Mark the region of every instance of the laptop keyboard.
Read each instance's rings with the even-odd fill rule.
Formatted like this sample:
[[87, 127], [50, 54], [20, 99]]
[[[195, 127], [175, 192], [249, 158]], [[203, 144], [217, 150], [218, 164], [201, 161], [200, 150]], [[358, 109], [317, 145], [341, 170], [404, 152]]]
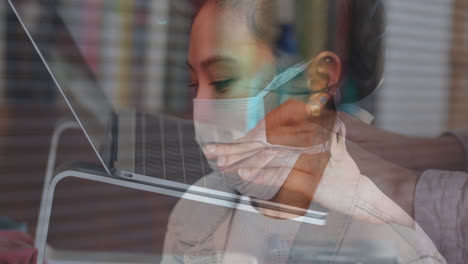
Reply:
[[194, 127], [192, 122], [185, 120], [162, 116], [154, 116], [143, 114], [137, 114], [135, 171], [140, 174], [161, 178], [191, 185], [204, 176], [212, 172], [195, 139]]

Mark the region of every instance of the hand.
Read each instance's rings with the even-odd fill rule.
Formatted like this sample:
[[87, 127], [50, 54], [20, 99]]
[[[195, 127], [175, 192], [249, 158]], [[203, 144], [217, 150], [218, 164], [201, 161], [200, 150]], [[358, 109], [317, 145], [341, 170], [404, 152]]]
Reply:
[[[327, 127], [323, 124], [333, 124], [334, 120], [327, 122], [319, 122], [310, 118], [306, 113], [306, 103], [294, 100], [289, 100], [271, 112], [251, 131], [237, 143], [206, 146], [203, 151], [208, 159], [216, 161], [218, 168], [228, 175], [228, 179], [237, 190], [243, 194], [263, 199], [271, 199], [281, 189], [282, 193], [288, 192], [288, 199], [293, 195], [312, 196], [330, 154], [322, 153], [328, 149], [323, 144], [329, 140], [331, 125]], [[304, 207], [308, 208], [309, 202], [302, 203]], [[295, 177], [289, 177], [293, 169]], [[266, 136], [268, 142], [262, 141]], [[308, 156], [313, 156], [313, 159], [307, 159]], [[284, 197], [280, 193], [279, 197]], [[303, 188], [308, 185], [306, 190]]]
[[[326, 128], [325, 123], [310, 119], [306, 112], [306, 103], [294, 100], [289, 100], [271, 112], [251, 131], [246, 136], [231, 144], [218, 144], [204, 147], [205, 156], [225, 175], [228, 183], [235, 188], [242, 194], [270, 201], [280, 188], [283, 192], [286, 190], [293, 194], [302, 193], [311, 194], [315, 188], [322, 171], [328, 160], [328, 153], [321, 154], [321, 158], [315, 158], [313, 163], [306, 162], [305, 155], [320, 156], [316, 153], [326, 151], [326, 146], [322, 145], [329, 139], [330, 129]], [[302, 177], [310, 181], [310, 175], [315, 175], [316, 181], [310, 183], [307, 191], [297, 189], [297, 184], [290, 185], [292, 178], [288, 178], [292, 169]], [[300, 186], [304, 189], [304, 180]]]
[[[295, 163], [282, 166], [291, 166], [286, 180], [272, 200], [281, 203], [308, 208], [312, 199], [323, 206], [342, 213], [350, 214], [359, 219], [367, 221], [380, 223], [390, 221], [411, 225], [412, 221], [408, 215], [373, 184], [366, 176], [362, 175], [357, 165], [347, 152], [344, 135], [344, 127], [340, 128], [341, 133], [332, 133], [330, 128], [326, 128], [320, 125], [317, 119], [310, 119], [305, 112], [305, 104], [298, 101], [289, 101], [267, 115], [266, 122], [261, 124], [250, 133], [241, 141], [245, 143], [221, 144], [204, 147], [204, 151], [208, 159], [216, 159], [221, 170], [232, 173], [237, 172], [244, 181], [259, 185], [263, 185], [269, 181], [268, 177], [272, 177], [285, 167], [277, 166], [267, 166], [273, 157], [286, 156], [294, 150], [287, 148], [272, 148], [267, 144], [253, 141], [258, 129], [266, 129], [269, 141], [288, 146], [308, 146], [312, 143], [324, 142], [329, 139], [331, 143], [331, 151], [317, 154], [301, 154]], [[359, 207], [354, 210], [355, 202], [361, 202], [375, 210], [382, 213], [378, 217]], [[325, 131], [327, 136], [320, 137]]]

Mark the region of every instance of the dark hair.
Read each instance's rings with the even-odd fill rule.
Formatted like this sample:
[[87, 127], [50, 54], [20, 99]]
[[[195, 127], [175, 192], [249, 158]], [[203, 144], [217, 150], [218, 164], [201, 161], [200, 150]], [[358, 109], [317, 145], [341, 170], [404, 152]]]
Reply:
[[[364, 98], [374, 91], [381, 81], [383, 72], [384, 52], [384, 35], [386, 27], [386, 22], [383, 1], [379, 0], [295, 0], [296, 4], [310, 7], [310, 9], [297, 11], [303, 16], [298, 18], [300, 23], [296, 24], [296, 37], [300, 38], [299, 54], [303, 59], [308, 60], [322, 51], [327, 50], [335, 52], [342, 61], [343, 66], [342, 78], [340, 84], [341, 94], [340, 103], [347, 103], [355, 102]], [[276, 9], [274, 0], [213, 0], [221, 8], [232, 7], [236, 10], [241, 10], [245, 16], [247, 24], [257, 38], [267, 43], [277, 55], [279, 53], [276, 46], [280, 32], [275, 20]], [[317, 17], [323, 17], [323, 24], [317, 26], [328, 28], [322, 43], [311, 43], [317, 39], [308, 37], [313, 34], [312, 21], [317, 21]], [[314, 7], [319, 5], [326, 6], [325, 13], [322, 8], [315, 13]]]
[[364, 98], [377, 88], [382, 81], [385, 53], [384, 55], [385, 45], [384, 37], [386, 28], [386, 23], [384, 6], [381, 0], [354, 0], [352, 3], [352, 26], [349, 38], [349, 55], [347, 81], [344, 88], [342, 102], [359, 100]]

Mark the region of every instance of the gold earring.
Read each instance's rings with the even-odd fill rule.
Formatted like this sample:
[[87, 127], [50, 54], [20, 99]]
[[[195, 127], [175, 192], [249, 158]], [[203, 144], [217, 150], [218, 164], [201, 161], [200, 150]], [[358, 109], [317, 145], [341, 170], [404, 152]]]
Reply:
[[324, 88], [324, 89], [313, 92], [309, 98], [306, 108], [306, 113], [311, 117], [316, 117], [320, 116], [323, 109], [326, 104], [330, 98], [336, 95], [336, 87], [331, 86]]
[[316, 95], [312, 95], [309, 99], [309, 101], [306, 107], [306, 111], [309, 116], [313, 117], [317, 117], [321, 115], [322, 110], [324, 106], [327, 102], [328, 101], [328, 97], [326, 95], [314, 94]]
[[316, 117], [320, 116], [321, 112], [321, 108], [320, 105], [316, 104], [308, 104], [306, 108], [307, 114], [312, 117]]

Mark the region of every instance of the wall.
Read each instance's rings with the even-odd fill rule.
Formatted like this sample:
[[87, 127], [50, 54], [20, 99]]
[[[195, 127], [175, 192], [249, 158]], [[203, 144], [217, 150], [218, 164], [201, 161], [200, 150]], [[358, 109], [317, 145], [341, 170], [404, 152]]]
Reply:
[[383, 87], [378, 92], [377, 115], [376, 124], [383, 129], [402, 133], [418, 135], [435, 136], [447, 129], [449, 114], [449, 100], [451, 81], [451, 66], [450, 61], [452, 17], [453, 13], [453, 1], [447, 0], [416, 0], [412, 1], [400, 0], [387, 0], [386, 4], [388, 19], [386, 61]]

